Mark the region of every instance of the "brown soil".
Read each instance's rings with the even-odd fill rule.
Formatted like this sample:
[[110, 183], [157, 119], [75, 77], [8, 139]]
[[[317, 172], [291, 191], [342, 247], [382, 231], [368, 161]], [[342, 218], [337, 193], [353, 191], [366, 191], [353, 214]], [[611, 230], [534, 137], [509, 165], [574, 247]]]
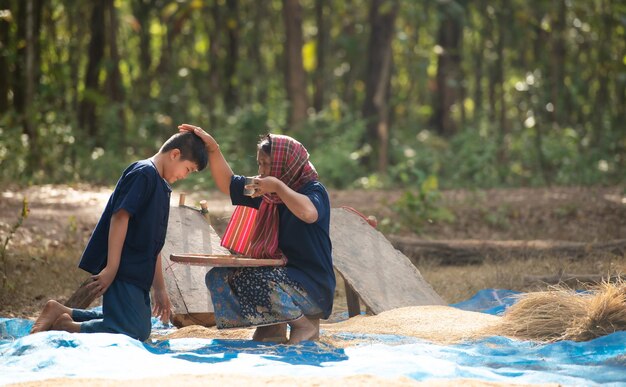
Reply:
[[[67, 299], [87, 275], [75, 267], [82, 251], [112, 189], [84, 185], [66, 186], [44, 185], [25, 188], [9, 187], [0, 192], [0, 242], [4, 242], [20, 213], [23, 197], [27, 198], [30, 210], [29, 216], [11, 239], [5, 254], [5, 262], [0, 262], [2, 286], [0, 290], [0, 316], [34, 316], [48, 298]], [[426, 222], [417, 233], [405, 228], [393, 231], [426, 239], [468, 239], [518, 240], [538, 239], [589, 242], [626, 238], [626, 195], [622, 187], [558, 188], [540, 189], [507, 189], [472, 191], [444, 191], [439, 205], [447, 208], [456, 218], [450, 222]], [[468, 298], [476, 291], [488, 287], [523, 290], [522, 274], [554, 274], [560, 271], [605, 274], [625, 271], [626, 265], [624, 257], [608, 256], [571, 261], [566, 258], [536, 257], [530, 260], [512, 256], [507, 262], [486, 262], [479, 266], [443, 267], [431, 262], [418, 262], [418, 267], [425, 278], [446, 301], [455, 302]], [[368, 215], [375, 215], [380, 223], [393, 224], [396, 216], [391, 206], [403, 193], [399, 191], [330, 191], [332, 207], [351, 206]], [[187, 195], [187, 205], [196, 205], [202, 198], [207, 200], [218, 233], [228, 217], [231, 206], [228, 199], [218, 192], [194, 192]], [[345, 300], [337, 300], [335, 311], [345, 310]], [[179, 202], [176, 189], [172, 201]], [[392, 229], [383, 225], [380, 230], [387, 232]], [[338, 297], [342, 293], [338, 285]]]

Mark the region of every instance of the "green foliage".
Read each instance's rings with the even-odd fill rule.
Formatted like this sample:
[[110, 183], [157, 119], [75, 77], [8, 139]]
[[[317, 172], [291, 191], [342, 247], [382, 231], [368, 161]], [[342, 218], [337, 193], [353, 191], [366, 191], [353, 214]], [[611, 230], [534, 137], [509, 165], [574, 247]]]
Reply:
[[498, 164], [497, 157], [497, 148], [495, 143], [487, 138], [487, 135], [471, 130], [465, 129], [451, 139], [448, 153], [449, 161], [444, 164], [445, 171], [442, 173], [447, 177], [446, 181], [468, 185], [475, 187], [493, 187], [500, 185], [499, 176], [499, 169], [507, 166]]
[[[626, 164], [624, 108], [626, 33], [622, 16], [624, 6], [613, 1], [535, 3], [512, 0], [504, 8], [487, 2], [400, 2], [391, 45], [393, 63], [387, 107], [390, 119], [389, 169], [382, 172], [363, 168], [364, 159], [377, 152], [377, 138], [370, 138], [360, 114], [368, 85], [367, 49], [372, 29], [368, 22], [369, 3], [364, 0], [325, 3], [324, 31], [316, 23], [315, 12], [304, 12], [302, 22], [307, 95], [324, 91], [322, 109], [297, 128], [288, 128], [288, 98], [285, 86], [285, 43], [280, 1], [261, 2], [229, 8], [222, 2], [114, 2], [118, 29], [106, 32], [103, 62], [98, 65], [98, 86], [85, 89], [90, 40], [97, 23], [91, 24], [92, 3], [53, 0], [42, 5], [34, 74], [34, 98], [23, 113], [18, 108], [25, 87], [24, 40], [18, 36], [17, 16], [25, 2], [11, 2], [8, 31], [0, 45], [7, 65], [0, 76], [11, 80], [4, 92], [10, 106], [0, 115], [0, 182], [30, 184], [84, 181], [112, 185], [130, 161], [151, 156], [181, 122], [197, 124], [216, 136], [235, 172], [247, 175], [257, 173], [255, 156], [257, 137], [267, 132], [290, 134], [306, 145], [325, 185], [338, 188], [354, 187], [367, 188], [410, 187], [424, 175], [437, 177], [441, 188], [481, 188], [515, 186], [620, 184]], [[440, 68], [442, 20], [452, 21], [461, 31], [457, 64]], [[445, 137], [439, 135], [437, 108], [441, 76], [457, 91], [446, 114], [457, 129]], [[95, 103], [95, 134], [78, 124], [83, 101]], [[195, 174], [182, 184], [191, 188], [213, 185], [207, 173]], [[114, 98], [111, 91], [112, 70], [119, 70], [121, 92]], [[108, 39], [116, 35], [118, 54], [114, 59]], [[26, 136], [26, 118], [35, 132]], [[317, 58], [317, 48], [324, 48], [325, 58]], [[319, 38], [326, 31], [324, 47]]]
[[5, 114], [0, 120], [0, 181], [10, 181], [18, 178], [23, 175], [26, 168], [26, 158], [28, 154], [28, 150], [27, 143], [28, 137], [21, 134], [21, 129], [11, 124], [13, 120], [10, 114]]
[[[404, 192], [400, 199], [393, 204], [392, 208], [395, 213], [399, 224], [393, 225], [392, 229], [402, 229], [417, 233], [422, 229], [425, 224], [436, 222], [452, 222], [455, 220], [454, 216], [441, 202], [441, 194], [438, 188], [438, 181], [436, 177], [432, 175], [429, 176], [423, 175], [416, 180], [413, 186]], [[387, 227], [391, 226], [389, 220], [383, 220], [383, 226]]]
[[354, 186], [361, 177], [366, 173], [360, 162], [359, 142], [363, 135], [365, 128], [364, 121], [347, 114], [336, 117], [331, 111], [327, 110], [312, 117], [304, 126], [297, 138], [310, 151], [310, 158], [316, 169], [322, 182], [327, 185], [338, 188], [344, 188]]
[[392, 139], [392, 157], [394, 162], [389, 169], [389, 179], [385, 184], [395, 186], [407, 186], [424, 174], [438, 176], [441, 188], [482, 188], [528, 186], [543, 186], [547, 184], [572, 185], [616, 184], [620, 182], [620, 167], [625, 161], [611, 148], [620, 143], [619, 139], [607, 136], [606, 143], [592, 147], [583, 144], [588, 142], [579, 138], [579, 132], [569, 129], [542, 133], [542, 151], [543, 165], [538, 162], [539, 157], [536, 139], [537, 131], [525, 130], [515, 131], [508, 136], [502, 153], [507, 156], [504, 162], [498, 160], [499, 150], [492, 136], [487, 135], [487, 129], [477, 130], [467, 128], [449, 139], [444, 138], [424, 129], [415, 137]]
[[21, 226], [24, 220], [28, 217], [29, 211], [27, 198], [25, 196], [22, 203], [22, 209], [20, 214], [17, 220], [9, 230], [8, 234], [5, 237], [0, 248], [0, 263], [3, 269], [2, 274], [2, 288], [3, 290], [11, 286], [11, 282], [9, 281], [9, 277], [7, 261], [7, 247], [9, 243], [13, 237], [15, 233]]

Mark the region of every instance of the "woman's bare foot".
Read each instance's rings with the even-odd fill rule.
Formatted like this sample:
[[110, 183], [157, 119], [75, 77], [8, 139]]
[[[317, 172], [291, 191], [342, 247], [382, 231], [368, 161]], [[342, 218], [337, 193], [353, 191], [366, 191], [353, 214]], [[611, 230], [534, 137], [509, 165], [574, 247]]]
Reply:
[[72, 333], [80, 333], [80, 324], [73, 321], [70, 315], [66, 313], [62, 313], [56, 320], [53, 324], [50, 330], [64, 331]]
[[274, 342], [283, 343], [287, 342], [287, 323], [282, 323], [280, 324], [271, 325], [265, 326], [261, 326], [257, 327], [255, 331], [252, 339], [255, 341], [266, 342]]
[[64, 314], [68, 314], [68, 317], [71, 313], [71, 309], [65, 306], [54, 300], [49, 300], [44, 307], [40, 315], [37, 319], [30, 332], [31, 334], [44, 331], [48, 331], [59, 317]]
[[289, 323], [291, 329], [290, 333], [290, 337], [287, 344], [297, 344], [302, 341], [317, 340], [319, 337], [319, 319], [310, 319], [305, 316], [300, 317], [300, 318]]

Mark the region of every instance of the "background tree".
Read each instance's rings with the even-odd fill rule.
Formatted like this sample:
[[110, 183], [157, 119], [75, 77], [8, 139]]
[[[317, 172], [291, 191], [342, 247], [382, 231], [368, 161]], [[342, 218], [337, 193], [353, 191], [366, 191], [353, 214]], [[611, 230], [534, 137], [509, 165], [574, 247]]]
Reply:
[[394, 30], [394, 25], [398, 4], [396, 0], [372, 0], [370, 11], [370, 22], [371, 30], [367, 56], [366, 89], [366, 94], [363, 106], [363, 117], [368, 121], [365, 142], [373, 145], [377, 169], [380, 174], [386, 174], [388, 163], [388, 154], [390, 123], [389, 118], [389, 103], [390, 83], [392, 67], [392, 57], [391, 46]]
[[287, 98], [290, 104], [288, 123], [290, 128], [296, 130], [307, 117], [307, 112], [309, 105], [306, 86], [306, 76], [303, 65], [302, 56], [303, 39], [302, 34], [302, 9], [298, 0], [283, 0], [283, 14], [285, 26], [285, 81], [287, 93]]
[[26, 184], [77, 181], [110, 184], [127, 162], [145, 155], [172, 133], [179, 122], [194, 122], [214, 131], [239, 172], [255, 173], [252, 150], [258, 135], [269, 131], [296, 135], [308, 147], [326, 184], [337, 187], [376, 188], [395, 186], [481, 187], [507, 186], [621, 184], [626, 163], [626, 31], [626, 4], [607, 0], [538, 2], [444, 0], [413, 1], [381, 0], [150, 0], [79, 2], [68, 0], [0, 0], [0, 181]]
[[91, 34], [88, 53], [88, 58], [84, 82], [84, 89], [79, 109], [78, 124], [80, 128], [85, 128], [89, 137], [96, 140], [98, 136], [98, 125], [96, 113], [96, 109], [97, 103], [100, 97], [100, 70], [104, 56], [105, 32], [105, 14], [106, 4], [103, 2], [94, 2], [91, 15]]
[[459, 118], [454, 116], [454, 107], [459, 111], [463, 110], [462, 90], [461, 59], [462, 36], [465, 11], [458, 2], [442, 2], [439, 6], [440, 24], [438, 30], [436, 52], [438, 56], [433, 121], [433, 125], [440, 135], [450, 137], [458, 132]]
[[9, 110], [9, 93], [10, 89], [9, 76], [9, 70], [10, 54], [9, 47], [11, 46], [9, 30], [12, 17], [10, 13], [10, 0], [0, 0], [0, 10], [4, 10], [3, 14], [0, 15], [0, 114], [5, 113]]

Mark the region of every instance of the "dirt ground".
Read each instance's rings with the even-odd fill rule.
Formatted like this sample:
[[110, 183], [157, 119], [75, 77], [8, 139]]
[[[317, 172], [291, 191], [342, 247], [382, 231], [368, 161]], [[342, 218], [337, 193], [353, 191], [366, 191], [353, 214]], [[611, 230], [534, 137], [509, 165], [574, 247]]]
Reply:
[[[0, 317], [33, 317], [48, 298], [67, 299], [87, 275], [75, 266], [111, 191], [111, 187], [96, 187], [84, 185], [45, 185], [24, 188], [6, 187], [0, 191], [0, 251], [20, 213], [23, 199], [27, 198], [30, 214], [13, 235], [0, 262]], [[411, 235], [422, 239], [551, 240], [586, 242], [601, 242], [626, 238], [626, 190], [621, 187], [568, 188], [555, 187], [538, 189], [502, 189], [469, 191], [461, 190], [442, 192], [441, 206], [445, 206], [454, 216], [454, 221], [425, 223], [417, 233], [408, 229], [398, 230], [403, 235]], [[480, 289], [492, 287], [525, 290], [530, 288], [521, 280], [524, 274], [549, 275], [561, 272], [575, 272], [589, 274], [614, 274], [626, 271], [626, 258], [622, 255], [606, 254], [574, 259], [550, 256], [527, 258], [511, 256], [507, 261], [486, 261], [481, 265], [443, 267], [434, 262], [418, 262], [418, 268], [424, 277], [447, 302], [457, 302], [468, 298]], [[332, 207], [350, 206], [392, 225], [397, 215], [391, 205], [402, 195], [401, 191], [350, 191], [330, 191]], [[196, 205], [202, 199], [207, 200], [218, 234], [229, 215], [231, 206], [228, 199], [219, 192], [195, 192], [187, 194], [187, 205]], [[179, 190], [174, 189], [173, 204], [177, 203]], [[345, 307], [345, 302], [337, 300], [338, 311]]]

